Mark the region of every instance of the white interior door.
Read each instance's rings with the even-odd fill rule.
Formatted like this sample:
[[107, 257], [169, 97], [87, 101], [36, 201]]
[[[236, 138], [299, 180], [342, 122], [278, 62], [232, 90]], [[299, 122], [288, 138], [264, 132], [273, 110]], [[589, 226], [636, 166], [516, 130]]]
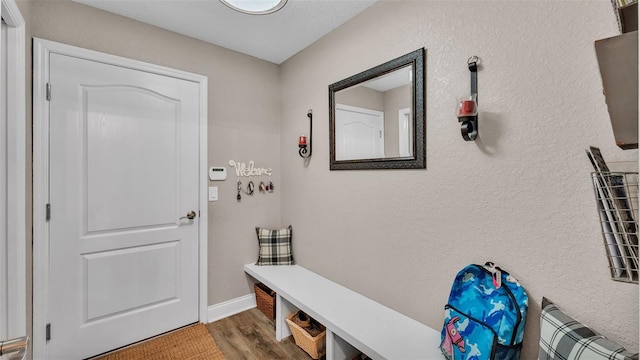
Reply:
[[[52, 53], [49, 58], [51, 91], [49, 125], [49, 202], [51, 210], [49, 224], [49, 283], [48, 320], [50, 324], [49, 357], [53, 359], [78, 359], [96, 355], [199, 320], [198, 186], [199, 149], [199, 88], [197, 83], [143, 71]], [[195, 211], [195, 219], [186, 218], [190, 211]]]
[[335, 130], [336, 152], [336, 160], [348, 160], [363, 159], [384, 158], [384, 112], [346, 105], [336, 104], [336, 126]]

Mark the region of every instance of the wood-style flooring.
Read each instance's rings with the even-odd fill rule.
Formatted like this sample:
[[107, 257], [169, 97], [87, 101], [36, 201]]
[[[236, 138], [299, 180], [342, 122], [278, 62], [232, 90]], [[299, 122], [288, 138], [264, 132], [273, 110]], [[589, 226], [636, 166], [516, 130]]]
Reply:
[[279, 343], [275, 338], [275, 327], [274, 322], [269, 320], [257, 307], [249, 310], [206, 325], [213, 338], [228, 360], [265, 360], [269, 359], [278, 360], [308, 360], [312, 359], [307, 353], [296, 345], [291, 336]]

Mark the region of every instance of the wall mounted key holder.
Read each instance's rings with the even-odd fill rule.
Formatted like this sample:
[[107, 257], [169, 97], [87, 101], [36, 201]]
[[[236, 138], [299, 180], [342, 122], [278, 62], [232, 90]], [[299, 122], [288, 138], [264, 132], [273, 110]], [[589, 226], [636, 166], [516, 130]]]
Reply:
[[[259, 167], [254, 164], [256, 163], [252, 160], [247, 163], [233, 160], [229, 160], [228, 165], [235, 168], [235, 173], [238, 180], [237, 183], [237, 189], [236, 198], [239, 203], [242, 199], [242, 193], [251, 196], [255, 193], [256, 184], [258, 180], [260, 180], [257, 186], [259, 192], [263, 194], [268, 193], [274, 193], [274, 187], [273, 182], [269, 179], [268, 184], [262, 180], [263, 176], [271, 177], [273, 172], [272, 168]], [[249, 178], [249, 180], [244, 187], [241, 178]], [[250, 179], [255, 177], [259, 178], [255, 181]]]

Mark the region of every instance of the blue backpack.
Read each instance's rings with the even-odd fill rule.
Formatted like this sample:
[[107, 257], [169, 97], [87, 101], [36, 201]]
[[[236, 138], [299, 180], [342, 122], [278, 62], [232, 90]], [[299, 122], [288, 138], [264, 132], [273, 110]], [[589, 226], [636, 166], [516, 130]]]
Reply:
[[519, 360], [524, 333], [528, 304], [528, 296], [515, 278], [488, 261], [484, 266], [472, 264], [462, 269], [457, 275], [452, 286], [448, 302], [445, 308], [445, 317], [441, 337], [442, 341], [440, 348], [447, 359], [454, 360], [490, 359], [495, 360]]

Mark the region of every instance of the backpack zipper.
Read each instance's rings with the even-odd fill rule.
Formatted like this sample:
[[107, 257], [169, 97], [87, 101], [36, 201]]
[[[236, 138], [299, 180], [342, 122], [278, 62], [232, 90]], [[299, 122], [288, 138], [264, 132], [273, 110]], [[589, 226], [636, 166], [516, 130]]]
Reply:
[[[511, 291], [507, 286], [503, 286], [507, 294], [508, 295], [517, 311], [517, 319], [512, 336], [510, 343], [510, 345], [514, 345], [515, 340], [519, 326], [521, 321], [521, 314], [519, 305], [517, 302], [515, 297]], [[474, 264], [475, 266], [479, 268], [483, 271], [490, 275], [492, 275], [490, 271], [485, 268], [485, 267], [480, 265]], [[501, 269], [499, 270], [508, 277], [510, 274]]]

